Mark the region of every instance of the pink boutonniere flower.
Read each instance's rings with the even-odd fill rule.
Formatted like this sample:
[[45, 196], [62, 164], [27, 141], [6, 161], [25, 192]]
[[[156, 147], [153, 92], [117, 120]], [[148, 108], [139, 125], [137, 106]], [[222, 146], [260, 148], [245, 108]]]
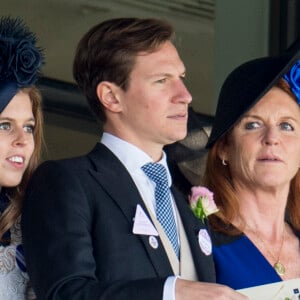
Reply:
[[191, 196], [189, 197], [190, 205], [195, 216], [200, 219], [204, 222], [204, 219], [208, 216], [219, 211], [219, 210], [216, 205], [213, 198], [213, 193], [208, 189], [204, 187], [198, 186], [196, 186], [191, 188]]

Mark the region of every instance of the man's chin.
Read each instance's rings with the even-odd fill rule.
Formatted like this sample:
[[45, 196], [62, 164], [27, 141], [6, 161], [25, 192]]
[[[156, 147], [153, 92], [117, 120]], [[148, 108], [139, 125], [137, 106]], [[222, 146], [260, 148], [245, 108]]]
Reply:
[[168, 143], [165, 144], [168, 145], [178, 142], [182, 140], [186, 137], [187, 133], [182, 133], [184, 134], [179, 134], [171, 138], [170, 139]]

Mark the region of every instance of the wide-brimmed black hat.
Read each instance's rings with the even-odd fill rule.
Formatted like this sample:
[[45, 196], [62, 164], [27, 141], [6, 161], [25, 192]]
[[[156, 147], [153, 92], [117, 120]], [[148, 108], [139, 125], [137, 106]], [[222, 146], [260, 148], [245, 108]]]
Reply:
[[215, 142], [231, 129], [241, 117], [245, 113], [257, 103], [277, 82], [282, 77], [283, 77], [300, 58], [300, 39], [298, 39], [281, 55], [258, 58], [247, 62], [239, 66], [230, 73], [224, 82], [220, 92], [213, 126], [211, 134], [207, 143], [206, 148], [211, 148]]

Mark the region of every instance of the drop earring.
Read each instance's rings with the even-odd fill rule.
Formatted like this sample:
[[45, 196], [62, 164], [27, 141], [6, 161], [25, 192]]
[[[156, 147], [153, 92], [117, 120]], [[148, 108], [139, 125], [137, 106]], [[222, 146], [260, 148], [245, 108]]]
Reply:
[[228, 165], [226, 161], [223, 159], [222, 160], [222, 165], [227, 166]]

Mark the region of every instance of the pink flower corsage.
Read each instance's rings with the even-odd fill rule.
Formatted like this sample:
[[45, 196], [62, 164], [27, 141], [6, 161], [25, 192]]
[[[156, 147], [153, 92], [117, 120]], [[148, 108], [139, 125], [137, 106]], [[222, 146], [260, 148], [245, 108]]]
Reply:
[[191, 208], [194, 214], [197, 218], [201, 219], [204, 224], [204, 219], [208, 216], [219, 211], [214, 201], [213, 194], [210, 190], [204, 187], [200, 186], [196, 186], [191, 188], [191, 195], [189, 198]]

